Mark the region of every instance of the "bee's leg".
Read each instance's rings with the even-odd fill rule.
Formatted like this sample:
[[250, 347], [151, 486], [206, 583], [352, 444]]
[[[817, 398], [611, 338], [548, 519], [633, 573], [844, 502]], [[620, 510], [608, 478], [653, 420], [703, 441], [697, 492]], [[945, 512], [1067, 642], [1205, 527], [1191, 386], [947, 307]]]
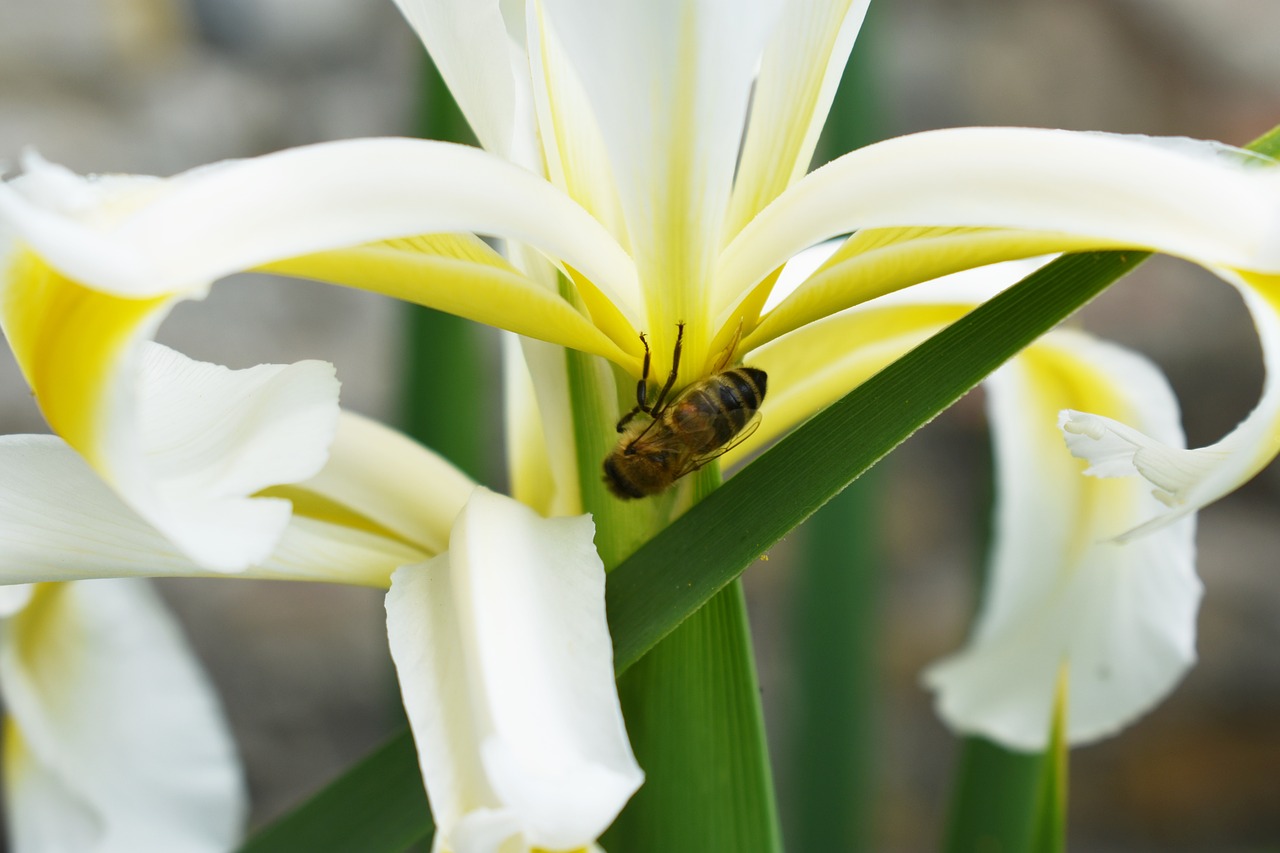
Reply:
[[673, 353], [673, 359], [671, 371], [652, 408], [645, 411], [654, 412], [661, 411], [677, 379], [680, 359], [682, 351], [682, 344], [684, 325], [682, 321], [678, 325], [678, 331]]
[[640, 333], [640, 339], [644, 349], [644, 355], [641, 380], [638, 380], [636, 394], [637, 406], [622, 416], [616, 426], [616, 431], [621, 433], [630, 421], [641, 412], [647, 413], [651, 411], [647, 404], [647, 388], [651, 362], [650, 350], [644, 333]]

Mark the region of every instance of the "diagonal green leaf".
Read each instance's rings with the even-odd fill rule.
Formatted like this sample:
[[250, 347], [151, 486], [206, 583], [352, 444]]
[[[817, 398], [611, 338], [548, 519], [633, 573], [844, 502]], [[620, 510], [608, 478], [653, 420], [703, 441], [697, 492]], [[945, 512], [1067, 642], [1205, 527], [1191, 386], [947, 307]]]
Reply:
[[295, 811], [256, 834], [240, 849], [240, 853], [316, 853], [320, 851], [358, 851], [400, 853], [419, 841], [430, 837], [434, 829], [424, 790], [416, 752], [409, 734], [406, 730], [377, 749]]
[[812, 418], [638, 550], [609, 576], [607, 602], [618, 672], [624, 670], [795, 527], [920, 427], [942, 412], [996, 368], [1148, 257], [1147, 253], [1098, 252], [1059, 258], [939, 333]]

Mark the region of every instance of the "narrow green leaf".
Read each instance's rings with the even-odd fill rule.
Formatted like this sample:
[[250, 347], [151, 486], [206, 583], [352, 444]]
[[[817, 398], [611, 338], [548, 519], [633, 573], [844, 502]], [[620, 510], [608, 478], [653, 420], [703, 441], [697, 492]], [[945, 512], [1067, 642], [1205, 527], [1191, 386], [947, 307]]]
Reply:
[[1033, 815], [1037, 800], [1037, 783], [1044, 771], [1045, 759], [1043, 754], [1014, 752], [982, 738], [970, 737], [963, 740], [958, 775], [959, 784], [954, 788], [943, 850], [947, 853], [1021, 853], [1028, 850], [1033, 833]]
[[422, 839], [429, 838], [434, 829], [412, 740], [407, 731], [395, 737], [366, 757], [294, 812], [255, 835], [240, 849], [240, 853], [313, 853], [320, 851], [355, 851], [399, 853]]
[[915, 431], [966, 393], [999, 365], [1061, 321], [1147, 257], [1144, 253], [1098, 252], [1060, 258], [946, 328], [808, 421], [638, 550], [610, 576], [606, 597], [618, 671], [623, 671], [787, 533]]
[[1042, 764], [1030, 848], [1031, 853], [1066, 853], [1066, 822], [1068, 787], [1069, 746], [1066, 736], [1067, 699], [1069, 687], [1067, 675], [1068, 670], [1064, 667], [1059, 679], [1049, 746]]

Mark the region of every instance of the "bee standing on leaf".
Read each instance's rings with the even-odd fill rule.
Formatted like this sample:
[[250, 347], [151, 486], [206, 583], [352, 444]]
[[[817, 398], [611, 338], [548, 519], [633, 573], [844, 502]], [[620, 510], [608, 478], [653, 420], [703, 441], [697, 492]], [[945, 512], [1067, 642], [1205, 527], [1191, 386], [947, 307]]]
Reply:
[[[668, 402], [677, 378], [684, 327], [682, 322], [678, 327], [670, 375], [651, 406], [647, 403], [650, 351], [643, 333], [640, 337], [645, 350], [642, 374], [637, 386], [637, 405], [620, 419], [616, 428], [622, 436], [604, 461], [605, 483], [613, 494], [625, 500], [661, 493], [679, 479], [717, 458], [751, 434], [758, 422], [758, 410], [766, 392], [767, 376], [762, 370], [745, 366], [723, 371], [724, 363], [719, 364], [713, 374], [690, 385]], [[648, 418], [636, 420], [642, 413]]]

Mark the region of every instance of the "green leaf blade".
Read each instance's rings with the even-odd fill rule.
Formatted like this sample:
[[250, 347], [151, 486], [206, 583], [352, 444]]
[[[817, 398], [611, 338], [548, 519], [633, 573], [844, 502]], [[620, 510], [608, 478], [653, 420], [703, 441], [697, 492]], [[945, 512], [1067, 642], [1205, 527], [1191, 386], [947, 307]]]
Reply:
[[1046, 266], [934, 336], [808, 421], [638, 550], [610, 575], [607, 596], [609, 619], [614, 634], [616, 667], [623, 671], [801, 522], [914, 432], [955, 402], [988, 374], [1148, 257], [1145, 253], [1098, 252], [1064, 257]]
[[412, 739], [407, 730], [384, 744], [306, 802], [302, 807], [259, 832], [240, 848], [240, 853], [314, 853], [318, 851], [357, 851], [399, 853], [417, 842], [431, 837], [434, 828]]

